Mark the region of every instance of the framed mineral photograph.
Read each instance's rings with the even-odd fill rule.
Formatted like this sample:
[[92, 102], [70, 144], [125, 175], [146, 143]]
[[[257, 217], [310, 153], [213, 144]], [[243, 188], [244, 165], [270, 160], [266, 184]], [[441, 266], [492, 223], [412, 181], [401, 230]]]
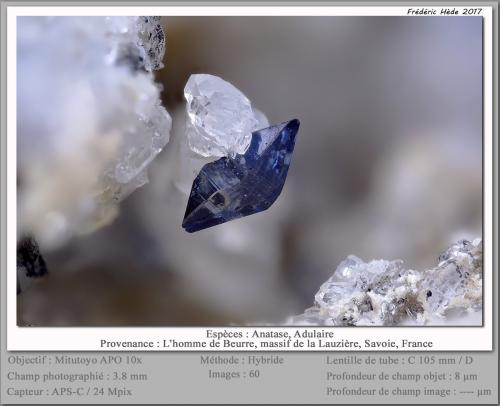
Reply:
[[202, 350], [288, 351], [357, 350], [484, 350], [492, 347], [492, 79], [491, 8], [482, 8], [480, 15], [465, 8], [439, 10], [410, 7], [143, 7], [60, 7], [8, 7], [7, 199], [9, 331], [8, 342], [10, 349], [114, 350], [132, 348], [161, 351]]
[[1, 63], [0, 138], [0, 404], [498, 404], [498, 3], [358, 2], [167, 2], [16, 2], [0, 0]]

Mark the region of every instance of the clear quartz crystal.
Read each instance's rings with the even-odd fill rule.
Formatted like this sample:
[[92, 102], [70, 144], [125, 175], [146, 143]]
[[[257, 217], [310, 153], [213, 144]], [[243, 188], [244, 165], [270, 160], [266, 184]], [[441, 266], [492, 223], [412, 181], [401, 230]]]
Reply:
[[[158, 95], [162, 86], [155, 84], [151, 86], [147, 83], [152, 78], [149, 74], [135, 80], [144, 82], [143, 93], [138, 95], [135, 99], [135, 111], [134, 124], [121, 127], [122, 142], [117, 151], [116, 157], [104, 172], [102, 179], [105, 188], [104, 195], [117, 202], [121, 201], [136, 189], [148, 182], [147, 167], [162, 150], [169, 141], [172, 121], [170, 115], [162, 105]], [[124, 64], [133, 70], [150, 72], [164, 67], [162, 62], [165, 51], [165, 37], [160, 22], [160, 17], [154, 16], [128, 17], [131, 27], [115, 28], [115, 48], [110, 54], [114, 56], [114, 63], [120, 65]]]
[[205, 157], [218, 156], [232, 156], [245, 153], [251, 140], [251, 133], [261, 127], [258, 126], [268, 122], [263, 113], [253, 110], [250, 101], [244, 94], [231, 84], [216, 76], [205, 74], [195, 74], [190, 77], [183, 92], [187, 102], [187, 117], [186, 132], [190, 148], [195, 152]]
[[169, 131], [171, 127], [171, 119], [168, 112], [159, 104], [152, 107], [150, 112], [146, 118], [139, 117], [136, 128], [131, 131], [124, 131], [124, 137], [126, 140], [126, 146], [121, 150], [112, 174], [109, 175], [120, 184], [126, 184], [143, 172], [157, 155], [169, 141]]
[[427, 271], [421, 285], [427, 295], [427, 304], [431, 310], [443, 315], [465, 309], [476, 310], [480, 310], [482, 303], [482, 243], [480, 239], [477, 239], [472, 242], [466, 240], [462, 240], [448, 248], [445, 252], [440, 255], [438, 267]]
[[289, 320], [289, 324], [302, 325], [332, 325], [343, 326], [421, 324], [443, 324], [469, 314], [479, 314], [482, 306], [482, 243], [479, 238], [471, 242], [463, 240], [449, 247], [438, 259], [439, 263], [436, 267], [420, 272], [403, 268], [401, 260], [392, 261], [374, 260], [366, 263], [354, 256], [350, 256], [339, 265], [333, 275], [320, 288], [315, 297], [315, 304], [301, 315], [293, 317]]
[[402, 261], [397, 261], [375, 260], [365, 264], [361, 259], [352, 255], [340, 263], [333, 275], [327, 282], [322, 285], [315, 297], [316, 302], [324, 307], [334, 305], [344, 298], [353, 294], [358, 291], [366, 291], [371, 286], [378, 289], [384, 288], [377, 283], [380, 277], [400, 268]]

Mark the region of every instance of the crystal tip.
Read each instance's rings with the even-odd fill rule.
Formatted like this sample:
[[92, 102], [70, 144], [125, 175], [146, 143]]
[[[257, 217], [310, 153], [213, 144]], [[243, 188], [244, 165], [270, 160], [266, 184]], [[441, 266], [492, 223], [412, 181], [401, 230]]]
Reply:
[[[203, 167], [194, 181], [182, 225], [186, 232], [191, 233], [263, 211], [270, 207], [280, 194], [286, 179], [289, 166], [295, 143], [295, 139], [300, 123], [298, 119], [293, 119], [273, 126], [256, 131], [252, 134], [252, 141], [249, 148], [245, 154], [232, 157], [223, 157], [216, 161], [207, 164]], [[255, 185], [262, 182], [262, 192], [255, 193]]]

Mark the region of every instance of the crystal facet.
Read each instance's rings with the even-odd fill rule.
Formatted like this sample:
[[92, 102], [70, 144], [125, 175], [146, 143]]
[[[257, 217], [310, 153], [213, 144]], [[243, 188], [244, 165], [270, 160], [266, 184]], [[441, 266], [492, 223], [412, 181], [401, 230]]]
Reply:
[[299, 120], [296, 119], [253, 132], [250, 145], [245, 154], [232, 157], [224, 157], [203, 167], [193, 183], [187, 207], [182, 226], [187, 232], [194, 232], [232, 220], [260, 212], [265, 210], [271, 206], [280, 194], [286, 178], [299, 126]]
[[433, 325], [451, 323], [459, 317], [474, 316], [481, 312], [482, 304], [482, 241], [477, 239], [471, 242], [462, 240], [448, 248], [439, 258], [439, 263], [436, 267], [422, 271], [404, 269], [402, 261], [374, 260], [366, 263], [354, 256], [350, 256], [339, 265], [334, 273], [320, 288], [315, 297], [314, 306], [308, 309], [301, 315], [291, 319], [289, 324], [302, 325], [323, 325], [346, 326], [381, 325], [390, 326], [406, 324]]
[[212, 156], [218, 157], [239, 154], [243, 154], [249, 146], [252, 132], [258, 128], [259, 120], [252, 108], [249, 100], [244, 94], [231, 84], [216, 76], [205, 74], [195, 74], [190, 77], [184, 89], [184, 95], [187, 101], [187, 126], [186, 130], [190, 148], [195, 152], [205, 157]]

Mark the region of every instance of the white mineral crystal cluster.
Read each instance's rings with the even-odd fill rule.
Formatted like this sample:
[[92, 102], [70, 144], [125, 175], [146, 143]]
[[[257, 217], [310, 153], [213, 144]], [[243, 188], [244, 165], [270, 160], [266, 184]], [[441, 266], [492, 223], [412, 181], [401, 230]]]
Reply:
[[243, 154], [249, 146], [252, 132], [268, 126], [268, 121], [263, 113], [253, 108], [250, 101], [239, 89], [217, 76], [206, 74], [195, 74], [190, 76], [184, 90], [184, 95], [187, 102], [187, 111], [186, 130], [189, 146], [194, 152], [204, 157], [218, 157], [239, 154]]
[[17, 129], [18, 151], [18, 220], [19, 234], [33, 234], [43, 249], [57, 248], [73, 235], [88, 232], [112, 221], [118, 212], [118, 203], [138, 187], [147, 182], [147, 167], [169, 141], [172, 120], [160, 101], [161, 87], [155, 82], [152, 71], [162, 67], [165, 40], [159, 17], [19, 17], [17, 25]]
[[472, 242], [462, 240], [451, 246], [439, 256], [438, 265], [434, 268], [423, 271], [408, 270], [403, 267], [403, 261], [374, 260], [366, 263], [356, 256], [350, 256], [339, 265], [334, 273], [321, 287], [315, 296], [315, 304], [301, 315], [292, 317], [288, 324], [303, 325], [363, 326], [434, 325], [453, 323], [458, 320], [473, 315], [480, 319], [482, 304], [482, 239], [477, 239]]

